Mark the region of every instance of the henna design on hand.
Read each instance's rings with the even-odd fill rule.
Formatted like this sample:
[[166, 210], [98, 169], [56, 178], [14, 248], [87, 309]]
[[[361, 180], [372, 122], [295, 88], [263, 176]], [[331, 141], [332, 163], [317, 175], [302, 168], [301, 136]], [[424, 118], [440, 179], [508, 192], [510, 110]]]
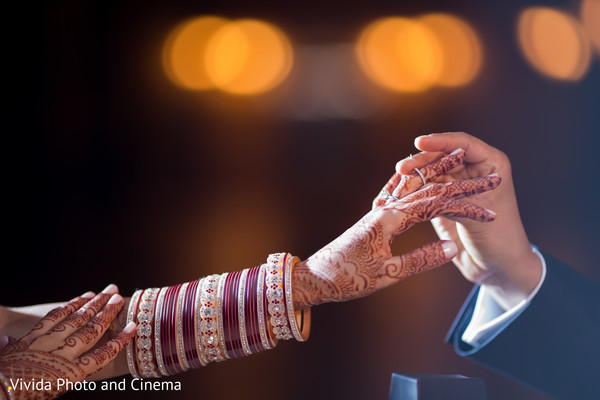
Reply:
[[93, 350], [93, 351], [84, 355], [79, 358], [79, 365], [85, 368], [89, 375], [98, 371], [110, 363], [125, 347], [133, 337], [135, 330], [128, 332], [124, 331], [121, 332], [114, 338], [102, 346]]
[[434, 266], [442, 265], [448, 261], [444, 254], [444, 250], [442, 246], [443, 241], [439, 241], [427, 244], [400, 256], [400, 262], [390, 262], [385, 265], [385, 275], [394, 280], [401, 280], [405, 277], [413, 275], [430, 269]]
[[424, 188], [413, 193], [411, 197], [412, 200], [418, 200], [436, 196], [459, 199], [460, 198], [472, 196], [476, 194], [483, 193], [495, 189], [501, 182], [500, 176], [496, 175], [490, 175], [490, 176], [468, 180], [457, 181], [433, 185]]
[[[125, 346], [135, 334], [135, 324], [130, 324], [114, 338], [96, 349], [88, 351], [100, 338], [108, 328], [123, 306], [123, 299], [116, 294], [107, 301], [109, 294], [104, 293], [93, 298], [94, 306], [87, 308], [100, 311], [85, 324], [63, 340], [64, 332], [71, 323], [79, 325], [80, 317], [85, 314], [83, 307], [89, 300], [89, 298], [80, 297], [48, 313], [32, 331], [19, 340], [10, 342], [7, 346], [0, 350], [0, 372], [15, 385], [11, 393], [17, 399], [49, 399], [57, 397], [68, 389], [64, 386], [59, 387], [57, 383], [59, 379], [67, 380], [73, 383], [81, 381], [91, 374], [106, 366]], [[51, 323], [60, 323], [77, 311], [79, 316], [73, 318], [61, 328], [55, 330]], [[33, 383], [39, 383], [36, 387], [32, 388]], [[102, 305], [99, 309], [98, 304]]]
[[439, 216], [449, 216], [467, 218], [482, 221], [493, 221], [496, 215], [490, 211], [463, 200], [462, 198], [493, 189], [501, 182], [497, 176], [466, 181], [459, 181], [452, 184], [436, 184], [407, 196], [401, 200], [392, 202], [371, 211], [356, 224], [335, 240], [305, 261], [297, 264], [294, 270], [294, 294], [295, 308], [300, 309], [327, 302], [344, 301], [365, 296], [416, 273], [441, 265], [448, 261], [441, 242], [429, 244], [401, 256], [392, 256], [390, 244], [395, 237], [418, 222], [423, 222]]
[[[393, 174], [389, 181], [384, 187], [380, 193], [386, 192], [399, 199], [410, 194], [423, 187], [423, 183], [421, 177], [418, 173], [414, 172], [409, 175], [402, 175], [398, 173]], [[420, 168], [419, 170], [427, 182], [429, 182], [446, 173], [464, 162], [465, 154], [464, 150], [460, 150], [455, 153], [448, 155], [436, 161], [430, 163]], [[373, 202], [373, 208], [386, 204], [389, 200], [384, 198], [380, 195]]]
[[99, 313], [112, 296], [106, 293], [99, 293], [94, 299], [86, 303], [83, 307], [72, 314], [63, 321], [54, 327], [48, 334], [58, 332], [64, 332], [68, 334], [82, 327], [92, 318]]
[[28, 334], [24, 336], [21, 340], [29, 341], [33, 340], [33, 336], [38, 337], [38, 336], [47, 332], [55, 326], [55, 324], [63, 320], [68, 317], [89, 301], [88, 293], [84, 294], [84, 295], [74, 298], [63, 306], [50, 311], [36, 324]]
[[74, 356], [77, 352], [76, 347], [81, 344], [92, 346], [99, 340], [106, 331], [121, 309], [123, 304], [123, 299], [119, 296], [115, 295], [108, 303], [100, 313], [94, 317], [84, 326], [73, 333], [65, 339], [65, 343], [51, 352], [65, 356]]

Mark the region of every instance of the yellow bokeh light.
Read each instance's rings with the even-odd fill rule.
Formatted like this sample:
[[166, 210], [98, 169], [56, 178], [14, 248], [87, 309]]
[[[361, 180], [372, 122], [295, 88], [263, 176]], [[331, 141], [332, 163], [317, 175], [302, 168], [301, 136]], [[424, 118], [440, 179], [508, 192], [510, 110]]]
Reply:
[[227, 23], [225, 19], [213, 16], [204, 16], [195, 18], [185, 21], [176, 27], [170, 34], [163, 48], [163, 65], [168, 77], [177, 85], [184, 88], [194, 90], [201, 90], [212, 89], [214, 85], [207, 73], [205, 65], [205, 55], [207, 44], [214, 33]]
[[464, 85], [472, 81], [479, 71], [482, 63], [482, 48], [479, 40], [473, 29], [466, 23], [460, 19], [451, 15], [439, 13], [429, 14], [419, 19], [419, 21], [429, 28], [436, 36], [441, 48], [442, 54], [442, 67], [439, 75], [435, 83], [438, 85], [448, 87], [455, 87]]
[[375, 21], [362, 32], [357, 45], [357, 55], [361, 66], [365, 72], [374, 82], [388, 89], [405, 92], [416, 92], [424, 90], [431, 86], [436, 80], [440, 73], [442, 54], [438, 41], [433, 32], [421, 23], [406, 18], [396, 17], [390, 17]]
[[581, 11], [580, 9], [581, 18], [584, 28], [588, 35], [598, 54], [600, 54], [600, 0], [583, 0], [581, 4]]
[[212, 82], [220, 89], [233, 94], [248, 95], [261, 93], [272, 89], [284, 80], [290, 71], [292, 63], [292, 53], [291, 46], [286, 36], [274, 26], [258, 20], [246, 19], [231, 22], [221, 27], [211, 38], [207, 46], [205, 64], [207, 73]]
[[543, 7], [533, 7], [525, 10], [521, 13], [518, 23], [518, 35], [521, 48], [528, 62], [536, 69], [549, 77], [561, 80], [579, 80], [586, 72], [590, 64], [591, 48], [589, 41], [578, 21], [562, 12], [554, 9]]

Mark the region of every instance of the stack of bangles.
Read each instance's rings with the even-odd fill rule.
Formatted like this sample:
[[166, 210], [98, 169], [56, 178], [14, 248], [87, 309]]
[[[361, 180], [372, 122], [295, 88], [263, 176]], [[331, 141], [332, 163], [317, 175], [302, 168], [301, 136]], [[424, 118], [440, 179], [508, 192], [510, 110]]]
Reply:
[[274, 348], [279, 339], [287, 340], [293, 338], [299, 341], [307, 341], [310, 330], [310, 309], [294, 311], [292, 292], [292, 271], [299, 259], [286, 253], [270, 254], [266, 264], [242, 271], [209, 276], [192, 282], [161, 288], [152, 288], [136, 291], [131, 298], [127, 316], [127, 323], [134, 321], [138, 327], [136, 335], [127, 347], [127, 359], [131, 375], [137, 378], [153, 378], [172, 375], [194, 368], [205, 366], [211, 362], [243, 357]]

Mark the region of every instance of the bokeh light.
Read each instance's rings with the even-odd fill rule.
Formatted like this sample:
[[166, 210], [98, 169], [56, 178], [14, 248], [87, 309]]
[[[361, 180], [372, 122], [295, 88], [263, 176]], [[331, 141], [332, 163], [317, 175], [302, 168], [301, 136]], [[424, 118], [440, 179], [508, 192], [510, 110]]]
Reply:
[[534, 7], [523, 10], [518, 21], [518, 33], [519, 43], [527, 61], [537, 70], [543, 74], [554, 79], [575, 81], [581, 79], [589, 67], [591, 54], [591, 47], [582, 27], [576, 19], [560, 11], [551, 8], [541, 7]]
[[442, 54], [442, 67], [439, 75], [435, 83], [440, 86], [449, 87], [456, 87], [464, 85], [472, 81], [481, 69], [482, 61], [482, 46], [474, 30], [465, 22], [457, 17], [447, 14], [436, 13], [426, 15], [418, 20], [435, 34], [440, 46]]
[[166, 41], [163, 50], [163, 65], [170, 80], [180, 87], [192, 90], [204, 90], [213, 88], [214, 84], [207, 74], [205, 63], [205, 56], [207, 44], [214, 33], [228, 22], [224, 19], [214, 16], [203, 16], [184, 21], [171, 32]]
[[256, 94], [268, 91], [283, 81], [290, 71], [292, 64], [292, 52], [290, 43], [286, 36], [274, 26], [258, 20], [246, 19], [231, 22], [221, 27], [211, 38], [206, 50], [205, 64], [208, 75], [212, 81], [219, 89], [233, 94], [246, 95]]
[[293, 59], [290, 42], [282, 32], [271, 24], [257, 20], [247, 19], [231, 21], [215, 16], [202, 16], [185, 21], [177, 26], [168, 36], [163, 49], [163, 65], [168, 78], [178, 86], [190, 90], [204, 90], [216, 88], [232, 94], [249, 95], [262, 93], [272, 89], [282, 82], [290, 71]]
[[442, 63], [442, 53], [438, 41], [433, 32], [423, 24], [410, 19], [398, 17], [389, 17], [375, 21], [364, 29], [360, 36], [356, 49], [359, 62], [364, 71], [374, 82], [383, 87], [391, 90], [405, 92], [416, 92], [424, 90], [431, 86], [439, 76]]
[[582, 0], [580, 11], [581, 18], [584, 28], [596, 50], [600, 55], [600, 0]]

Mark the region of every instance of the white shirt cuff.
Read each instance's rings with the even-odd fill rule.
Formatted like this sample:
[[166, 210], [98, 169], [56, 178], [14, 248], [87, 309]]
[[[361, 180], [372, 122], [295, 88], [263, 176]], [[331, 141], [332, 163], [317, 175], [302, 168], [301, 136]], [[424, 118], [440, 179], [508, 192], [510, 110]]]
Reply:
[[542, 255], [536, 247], [532, 246], [533, 252], [540, 258], [542, 265], [542, 274], [539, 283], [527, 297], [511, 308], [507, 310], [500, 306], [488, 292], [488, 288], [483, 284], [480, 288], [471, 320], [469, 324], [463, 333], [461, 339], [472, 346], [477, 347], [483, 347], [507, 327], [519, 314], [525, 310], [539, 290], [543, 283], [546, 275], [546, 264]]

